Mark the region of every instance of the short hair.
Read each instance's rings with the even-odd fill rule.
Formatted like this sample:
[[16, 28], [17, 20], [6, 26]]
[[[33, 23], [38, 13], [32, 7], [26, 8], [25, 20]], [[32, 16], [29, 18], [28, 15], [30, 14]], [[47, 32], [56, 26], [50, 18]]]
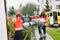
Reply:
[[18, 9], [16, 11], [17, 15], [22, 16], [23, 15], [21, 11]]
[[16, 15], [17, 18], [19, 15]]

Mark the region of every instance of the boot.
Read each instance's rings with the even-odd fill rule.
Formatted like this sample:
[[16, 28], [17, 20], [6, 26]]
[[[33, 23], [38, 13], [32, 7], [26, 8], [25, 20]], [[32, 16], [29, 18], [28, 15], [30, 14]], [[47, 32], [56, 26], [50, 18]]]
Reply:
[[40, 39], [38, 40], [43, 40], [43, 34], [40, 34]]
[[43, 34], [40, 34], [40, 37], [43, 37]]
[[46, 34], [43, 34], [43, 37], [46, 38]]

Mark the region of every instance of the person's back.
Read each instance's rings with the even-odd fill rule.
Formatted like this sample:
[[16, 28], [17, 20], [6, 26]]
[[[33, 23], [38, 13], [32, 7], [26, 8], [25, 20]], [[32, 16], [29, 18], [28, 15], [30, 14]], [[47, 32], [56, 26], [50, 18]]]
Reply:
[[22, 17], [22, 14], [20, 10], [19, 9], [17, 10], [16, 11], [17, 14], [16, 15], [15, 26], [15, 35], [14, 40], [23, 40], [22, 36], [23, 26], [23, 21], [21, 17]]
[[19, 30], [23, 29], [23, 22], [21, 18], [19, 17], [17, 17], [15, 23], [15, 30]]
[[22, 36], [23, 25], [23, 21], [19, 15], [16, 16], [15, 25], [15, 35], [14, 40], [22, 40], [23, 39]]

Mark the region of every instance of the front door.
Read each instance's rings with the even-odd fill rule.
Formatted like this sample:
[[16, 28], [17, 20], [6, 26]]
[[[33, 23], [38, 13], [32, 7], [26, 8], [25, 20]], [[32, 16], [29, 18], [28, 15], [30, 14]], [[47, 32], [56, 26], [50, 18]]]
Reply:
[[53, 17], [53, 13], [48, 14], [50, 15], [50, 25], [53, 25], [54, 24]]
[[59, 23], [57, 21], [57, 12], [53, 12], [53, 14], [54, 24], [55, 24]]

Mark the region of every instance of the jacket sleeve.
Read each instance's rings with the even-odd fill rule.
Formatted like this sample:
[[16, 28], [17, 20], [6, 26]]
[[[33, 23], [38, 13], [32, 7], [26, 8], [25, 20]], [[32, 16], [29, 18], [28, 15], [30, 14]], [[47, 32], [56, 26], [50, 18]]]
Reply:
[[48, 17], [47, 15], [45, 19], [46, 21], [47, 23], [48, 21]]
[[25, 21], [23, 15], [21, 18], [23, 20], [23, 24]]
[[23, 22], [22, 18], [21, 17], [19, 21]]

